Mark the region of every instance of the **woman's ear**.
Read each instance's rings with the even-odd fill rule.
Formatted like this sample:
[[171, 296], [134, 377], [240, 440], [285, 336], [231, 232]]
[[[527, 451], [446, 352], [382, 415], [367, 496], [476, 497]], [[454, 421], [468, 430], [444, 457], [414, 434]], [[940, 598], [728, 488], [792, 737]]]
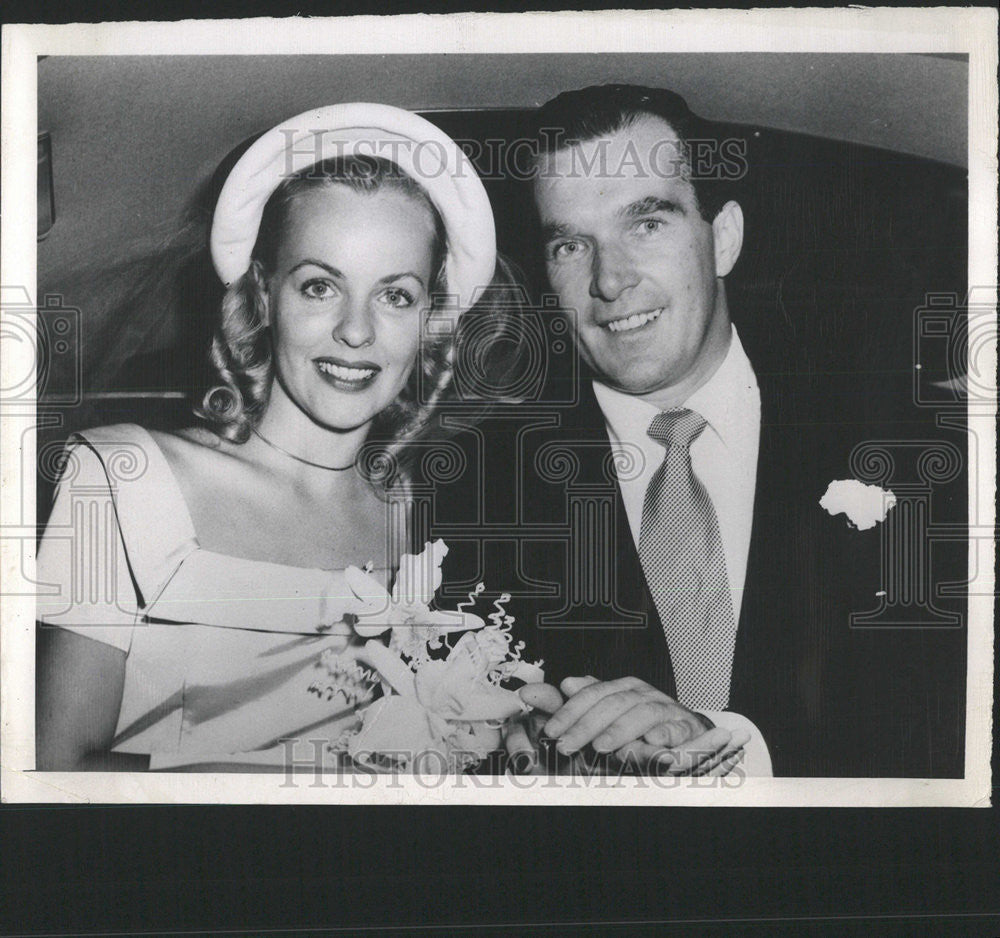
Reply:
[[721, 278], [726, 276], [732, 269], [740, 255], [743, 240], [744, 220], [742, 209], [736, 201], [729, 201], [720, 209], [712, 223], [714, 241], [716, 276]]

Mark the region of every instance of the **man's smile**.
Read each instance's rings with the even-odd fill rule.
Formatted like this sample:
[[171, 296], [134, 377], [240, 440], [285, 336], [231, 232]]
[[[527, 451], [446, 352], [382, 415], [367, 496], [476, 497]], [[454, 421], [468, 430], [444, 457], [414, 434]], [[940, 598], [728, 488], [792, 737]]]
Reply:
[[601, 324], [603, 328], [616, 333], [632, 331], [658, 319], [664, 310], [664, 306], [654, 309], [635, 313]]

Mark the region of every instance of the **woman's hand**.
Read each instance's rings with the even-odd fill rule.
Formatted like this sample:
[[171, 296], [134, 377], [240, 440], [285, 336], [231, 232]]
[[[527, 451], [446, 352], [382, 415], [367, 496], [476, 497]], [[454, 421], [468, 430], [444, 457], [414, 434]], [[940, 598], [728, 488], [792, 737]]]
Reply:
[[558, 689], [548, 684], [538, 683], [527, 685], [520, 690], [521, 699], [533, 708], [531, 712], [511, 719], [504, 725], [504, 740], [511, 770], [516, 774], [544, 774], [540, 749], [540, 741], [543, 727], [550, 715], [561, 707], [564, 699]]

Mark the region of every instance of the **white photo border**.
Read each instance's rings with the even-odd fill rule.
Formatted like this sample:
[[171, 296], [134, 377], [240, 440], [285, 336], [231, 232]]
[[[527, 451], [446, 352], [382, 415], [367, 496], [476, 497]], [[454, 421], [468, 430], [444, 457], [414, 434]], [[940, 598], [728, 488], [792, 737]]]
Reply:
[[[236, 55], [457, 53], [706, 52], [877, 52], [967, 54], [969, 67], [969, 285], [987, 285], [975, 300], [992, 308], [996, 327], [997, 215], [997, 13], [989, 8], [849, 9], [420, 15], [381, 17], [267, 19], [4, 27], [2, 35], [2, 216], [0, 285], [36, 284], [36, 215], [37, 57], [41, 55]], [[568, 805], [873, 806], [989, 806], [993, 692], [993, 596], [970, 595], [965, 776], [961, 779], [741, 779], [739, 785], [724, 785], [725, 779], [599, 779], [357, 776], [364, 784], [305, 774], [44, 773], [34, 771], [34, 598], [8, 585], [20, 581], [22, 543], [29, 571], [34, 564], [34, 517], [22, 517], [22, 505], [34, 506], [34, 475], [21, 469], [36, 462], [30, 433], [22, 440], [17, 421], [36, 417], [31, 411], [3, 421], [0, 454], [0, 574], [5, 584], [0, 632], [0, 796], [4, 802], [67, 803], [264, 803]], [[978, 514], [969, 524], [995, 525], [995, 399], [992, 413], [976, 419], [979, 463], [976, 467]], [[0, 386], [32, 360], [32, 348], [5, 347]]]

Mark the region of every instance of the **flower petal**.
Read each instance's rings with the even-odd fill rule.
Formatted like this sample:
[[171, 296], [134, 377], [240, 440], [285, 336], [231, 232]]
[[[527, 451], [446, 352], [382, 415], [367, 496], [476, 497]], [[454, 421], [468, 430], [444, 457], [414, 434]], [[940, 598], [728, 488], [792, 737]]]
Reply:
[[417, 555], [404, 554], [400, 559], [399, 568], [392, 593], [393, 602], [408, 604], [429, 604], [442, 581], [440, 566], [449, 550], [443, 540], [439, 539], [434, 542], [426, 544], [423, 551]]
[[354, 600], [349, 609], [358, 619], [354, 626], [355, 632], [364, 638], [372, 638], [385, 632], [391, 625], [390, 617], [391, 607], [389, 594], [377, 579], [359, 568], [352, 566], [343, 571], [348, 587], [353, 594]]
[[343, 571], [348, 586], [356, 598], [367, 608], [379, 608], [385, 610], [388, 606], [390, 597], [388, 592], [380, 582], [371, 574], [355, 566], [349, 566]]
[[454, 748], [462, 752], [474, 754], [481, 758], [485, 757], [488, 753], [501, 747], [502, 737], [500, 728], [483, 721], [470, 722], [455, 723], [451, 742]]
[[525, 684], [540, 683], [544, 682], [544, 671], [540, 666], [521, 661], [514, 668], [510, 675], [511, 678], [523, 681]]
[[486, 624], [484, 620], [475, 614], [457, 611], [431, 610], [427, 609], [414, 620], [415, 624], [436, 626], [444, 633], [482, 629]]
[[360, 757], [362, 761], [374, 754], [382, 754], [409, 762], [422, 752], [441, 747], [433, 732], [425, 710], [413, 697], [390, 696], [380, 699], [365, 710], [362, 728], [348, 743], [348, 753], [354, 758]]
[[456, 647], [446, 661], [430, 661], [421, 666], [415, 677], [414, 687], [417, 698], [429, 711], [450, 720], [501, 720], [527, 709], [517, 693], [491, 685], [485, 679], [485, 672], [477, 659], [475, 644], [467, 643], [465, 648]]
[[407, 667], [399, 657], [380, 642], [373, 639], [368, 641], [362, 650], [357, 653], [357, 660], [375, 670], [393, 689], [398, 694], [412, 697], [416, 695], [413, 672]]
[[476, 686], [475, 692], [466, 699], [460, 718], [467, 721], [504, 720], [517, 714], [525, 712], [527, 708], [517, 693], [506, 689], [489, 685]]

